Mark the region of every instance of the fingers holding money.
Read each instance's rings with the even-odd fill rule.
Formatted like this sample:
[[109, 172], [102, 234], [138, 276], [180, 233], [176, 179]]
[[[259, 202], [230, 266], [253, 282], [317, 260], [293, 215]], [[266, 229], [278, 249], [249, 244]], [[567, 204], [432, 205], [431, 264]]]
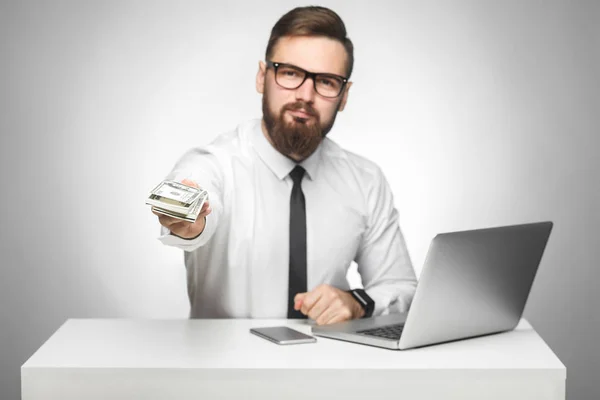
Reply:
[[[210, 207], [209, 201], [206, 201], [203, 205], [198, 216], [198, 218], [204, 217], [208, 215], [213, 211]], [[200, 186], [194, 181], [186, 178], [181, 181], [182, 184], [194, 187], [200, 189]]]
[[199, 185], [195, 182], [191, 180], [187, 179], [183, 179], [181, 183], [186, 185], [191, 186], [198, 188], [199, 188]]
[[196, 231], [201, 232], [204, 227], [204, 223], [205, 219], [201, 218], [203, 225], [194, 229], [194, 225], [200, 221], [193, 222], [183, 221], [179, 219], [167, 216], [156, 212], [152, 210], [153, 213], [158, 216], [159, 221], [161, 225], [167, 228], [170, 232], [176, 236], [186, 239], [197, 235]]
[[208, 192], [204, 190], [195, 182], [189, 179], [183, 179], [180, 181], [164, 180], [152, 190], [146, 200], [146, 204], [150, 205], [152, 213], [157, 216], [161, 225], [169, 229], [171, 233], [184, 238], [189, 238], [196, 237], [204, 230], [206, 222], [206, 216], [212, 212], [208, 198]]
[[[184, 221], [178, 218], [171, 217], [155, 211], [154, 208], [151, 208], [152, 213], [158, 217], [160, 224], [171, 230], [176, 227], [187, 227], [191, 225], [197, 224], [213, 211], [208, 201], [203, 204], [203, 205], [196, 221], [194, 222], [188, 221]], [[202, 221], [202, 225], [205, 223]]]
[[166, 226], [164, 227], [169, 228], [176, 224], [180, 223], [184, 223], [191, 224], [191, 222], [183, 221], [180, 219], [168, 216], [157, 212], [152, 208], [152, 213], [158, 216], [159, 221], [161, 225]]
[[212, 210], [210, 206], [209, 201], [206, 201], [203, 205], [200, 212], [199, 217], [204, 217], [208, 215], [212, 212]]

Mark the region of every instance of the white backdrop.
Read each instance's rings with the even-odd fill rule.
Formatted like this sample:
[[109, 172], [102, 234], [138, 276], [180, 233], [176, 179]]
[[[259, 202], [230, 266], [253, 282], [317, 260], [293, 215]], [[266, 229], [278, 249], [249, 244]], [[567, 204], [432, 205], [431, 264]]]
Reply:
[[[144, 204], [145, 196], [187, 148], [205, 143], [247, 119], [261, 116], [260, 97], [253, 82], [273, 24], [283, 14], [300, 3], [288, 1], [251, 2], [12, 2], [0, 4], [1, 93], [2, 237], [0, 363], [2, 398], [18, 398], [20, 366], [68, 317], [186, 318], [188, 309], [182, 251], [158, 243], [158, 221]], [[438, 232], [544, 220], [556, 222], [526, 310], [526, 316], [567, 366], [569, 399], [599, 398], [600, 390], [593, 378], [600, 373], [600, 353], [593, 337], [600, 337], [597, 290], [599, 249], [598, 138], [600, 47], [600, 8], [592, 2], [374, 2], [322, 1], [341, 15], [355, 46], [355, 67], [348, 105], [329, 135], [344, 147], [379, 163], [394, 190], [401, 225], [418, 275], [431, 239]]]

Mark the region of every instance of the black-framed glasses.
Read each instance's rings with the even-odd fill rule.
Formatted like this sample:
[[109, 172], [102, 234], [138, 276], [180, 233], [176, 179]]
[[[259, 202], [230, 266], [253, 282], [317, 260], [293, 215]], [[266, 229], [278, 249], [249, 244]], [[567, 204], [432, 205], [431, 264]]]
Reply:
[[348, 81], [346, 77], [328, 73], [315, 73], [307, 71], [299, 67], [289, 64], [270, 61], [266, 61], [267, 66], [273, 68], [275, 72], [275, 80], [278, 85], [286, 89], [296, 89], [302, 85], [307, 78], [312, 78], [314, 90], [323, 97], [332, 98], [339, 97]]

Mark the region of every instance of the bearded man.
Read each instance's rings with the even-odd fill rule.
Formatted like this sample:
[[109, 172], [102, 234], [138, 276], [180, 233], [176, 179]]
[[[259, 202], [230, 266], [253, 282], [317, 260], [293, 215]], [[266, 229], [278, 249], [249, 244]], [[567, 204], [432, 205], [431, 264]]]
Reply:
[[[283, 15], [272, 29], [264, 60], [259, 61], [255, 87], [262, 96], [262, 118], [241, 123], [233, 131], [221, 134], [210, 144], [188, 150], [177, 162], [166, 178], [208, 190], [209, 198], [195, 223], [172, 218], [155, 212], [161, 225], [160, 242], [184, 250], [191, 318], [309, 318], [320, 325], [408, 310], [416, 288], [416, 278], [401, 230], [391, 190], [380, 168], [372, 161], [343, 149], [326, 136], [334, 124], [337, 113], [344, 110], [352, 83], [350, 79], [354, 61], [352, 43], [347, 36], [344, 23], [334, 11], [323, 7], [298, 7]], [[346, 276], [353, 260], [357, 264], [363, 288], [350, 288]]]

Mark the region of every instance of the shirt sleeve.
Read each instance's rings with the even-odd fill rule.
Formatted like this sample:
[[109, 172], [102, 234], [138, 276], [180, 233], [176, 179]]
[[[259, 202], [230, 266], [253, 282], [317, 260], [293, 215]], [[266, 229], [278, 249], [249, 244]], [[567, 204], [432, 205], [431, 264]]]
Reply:
[[223, 172], [215, 155], [211, 150], [209, 146], [201, 148], [195, 148], [188, 151], [178, 160], [172, 170], [164, 179], [174, 180], [180, 182], [184, 179], [188, 179], [194, 181], [203, 189], [208, 190], [208, 201], [212, 210], [210, 214], [206, 216], [206, 224], [204, 230], [198, 237], [191, 239], [186, 239], [173, 235], [168, 228], [161, 225], [158, 240], [165, 245], [173, 246], [181, 249], [190, 252], [208, 243], [214, 234], [223, 211], [223, 203], [222, 199], [223, 187]]
[[380, 168], [377, 168], [375, 176], [366, 194], [366, 199], [368, 210], [368, 222], [355, 260], [358, 266], [358, 271], [362, 279], [364, 290], [375, 302], [375, 307], [373, 315], [382, 315], [393, 313], [407, 312], [409, 308], [416, 290], [417, 280], [403, 235], [399, 225], [398, 213], [394, 206], [393, 197], [390, 187]]

